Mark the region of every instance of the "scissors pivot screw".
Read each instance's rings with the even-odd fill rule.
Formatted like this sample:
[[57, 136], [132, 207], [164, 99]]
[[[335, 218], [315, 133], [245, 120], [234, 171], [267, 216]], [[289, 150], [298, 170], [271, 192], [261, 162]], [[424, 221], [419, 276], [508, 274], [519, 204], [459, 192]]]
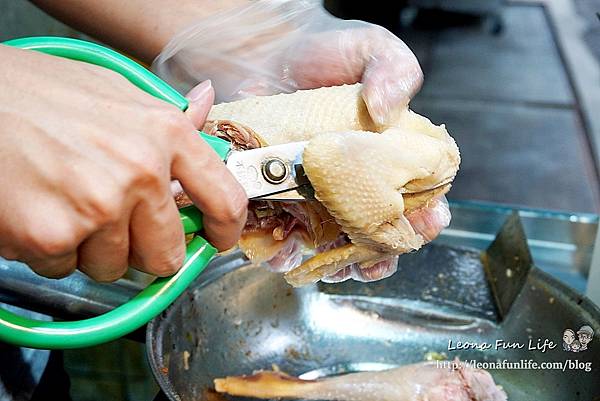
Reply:
[[273, 184], [278, 184], [286, 180], [289, 173], [287, 165], [281, 159], [273, 157], [269, 159], [263, 164], [262, 169], [262, 173], [265, 179], [269, 182]]

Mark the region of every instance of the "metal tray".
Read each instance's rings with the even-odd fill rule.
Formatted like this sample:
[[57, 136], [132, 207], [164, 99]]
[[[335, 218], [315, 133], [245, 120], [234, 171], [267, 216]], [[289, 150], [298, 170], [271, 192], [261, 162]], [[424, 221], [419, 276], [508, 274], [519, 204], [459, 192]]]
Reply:
[[[258, 369], [271, 369], [274, 364], [283, 371], [306, 379], [352, 371], [382, 369], [425, 360], [433, 355], [485, 362], [530, 360], [538, 363], [576, 361], [584, 369], [538, 370], [499, 369], [490, 371], [497, 382], [505, 388], [510, 400], [590, 400], [600, 395], [600, 382], [596, 379], [600, 360], [600, 340], [594, 338], [585, 352], [573, 353], [562, 350], [562, 332], [568, 328], [576, 330], [586, 323], [600, 334], [600, 310], [586, 299], [539, 269], [532, 269], [507, 316], [499, 323], [496, 309], [482, 266], [479, 250], [452, 246], [431, 244], [419, 252], [400, 257], [399, 272], [389, 279], [369, 284], [350, 282], [334, 285], [320, 284], [299, 289], [290, 288], [280, 276], [249, 265], [237, 253], [219, 259], [201, 279], [161, 316], [150, 323], [147, 335], [147, 347], [150, 363], [162, 389], [172, 400], [193, 400], [212, 399], [209, 390], [215, 377], [250, 373]], [[524, 349], [449, 350], [449, 341], [495, 344], [496, 340], [524, 344]], [[534, 343], [547, 339], [558, 345], [553, 350], [527, 350], [530, 338]], [[585, 372], [585, 363], [592, 363], [590, 372]]]

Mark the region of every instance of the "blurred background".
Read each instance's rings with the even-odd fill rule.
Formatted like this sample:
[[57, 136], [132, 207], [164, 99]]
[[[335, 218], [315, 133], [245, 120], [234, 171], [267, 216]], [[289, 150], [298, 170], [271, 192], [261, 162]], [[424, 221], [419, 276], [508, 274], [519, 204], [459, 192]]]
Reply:
[[[425, 84], [412, 103], [413, 108], [438, 123], [445, 123], [450, 133], [456, 138], [463, 156], [461, 169], [449, 197], [455, 199], [482, 200], [541, 208], [597, 213], [599, 206], [598, 155], [594, 147], [600, 139], [597, 129], [600, 106], [598, 102], [600, 42], [600, 22], [595, 14], [600, 8], [600, 0], [509, 1], [489, 0], [414, 0], [399, 2], [370, 1], [368, 10], [360, 3], [331, 0], [326, 2], [332, 11], [347, 18], [366, 19], [386, 26], [406, 42], [417, 55], [425, 74]], [[586, 104], [586, 92], [595, 92], [595, 99]]]
[[[600, 9], [600, 0], [550, 0], [528, 1], [470, 0], [347, 1], [329, 0], [325, 4], [332, 13], [344, 18], [368, 20], [385, 26], [405, 41], [417, 55], [425, 74], [425, 84], [410, 106], [436, 123], [444, 123], [459, 145], [463, 159], [461, 169], [450, 194], [452, 200], [473, 200], [532, 208], [596, 214], [600, 208], [599, 168], [600, 144], [600, 22], [596, 14]], [[101, 399], [124, 400], [149, 400], [155, 395], [156, 387], [144, 360], [144, 345], [121, 340], [100, 347], [64, 353], [65, 365], [71, 378], [73, 399], [82, 401]], [[46, 15], [24, 0], [0, 0], [0, 41], [22, 36], [42, 35], [83, 36]]]

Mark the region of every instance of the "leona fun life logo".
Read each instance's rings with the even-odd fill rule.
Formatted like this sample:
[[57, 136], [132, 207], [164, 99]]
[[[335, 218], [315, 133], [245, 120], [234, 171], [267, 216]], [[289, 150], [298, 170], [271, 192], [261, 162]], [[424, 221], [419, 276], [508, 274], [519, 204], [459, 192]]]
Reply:
[[586, 350], [593, 337], [594, 333], [593, 329], [589, 325], [584, 325], [576, 332], [570, 328], [564, 330], [563, 337], [563, 350], [570, 352], [582, 352]]

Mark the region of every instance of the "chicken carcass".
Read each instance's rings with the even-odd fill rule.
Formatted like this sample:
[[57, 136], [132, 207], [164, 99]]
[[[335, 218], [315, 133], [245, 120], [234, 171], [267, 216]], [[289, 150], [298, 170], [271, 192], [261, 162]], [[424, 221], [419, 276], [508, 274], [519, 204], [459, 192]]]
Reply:
[[354, 373], [316, 380], [303, 380], [278, 372], [264, 371], [248, 376], [238, 376], [214, 379], [215, 391], [236, 396], [250, 397], [266, 399], [285, 398], [313, 400], [358, 401], [507, 401], [507, 395], [494, 381], [492, 377], [487, 371], [457, 364], [456, 368], [437, 366], [437, 362], [423, 362], [383, 371]]
[[[439, 200], [449, 189], [458, 169], [460, 158], [457, 146], [444, 127], [434, 125], [427, 119], [407, 109], [394, 122], [384, 126], [376, 124], [370, 117], [361, 95], [361, 84], [299, 91], [291, 94], [255, 97], [233, 102], [214, 105], [203, 131], [231, 141], [236, 150], [308, 140], [303, 156], [303, 167], [315, 191], [316, 200], [296, 203], [254, 201], [250, 203], [249, 217], [238, 246], [255, 263], [264, 263], [280, 271], [286, 271], [285, 278], [291, 285], [300, 286], [328, 277], [333, 279], [350, 266], [359, 267], [364, 282], [373, 277], [381, 278], [381, 271], [393, 272], [397, 255], [418, 249], [439, 231], [440, 226], [449, 224], [448, 206]], [[302, 263], [305, 248], [316, 249], [317, 255]], [[178, 206], [186, 206], [190, 201], [184, 196], [178, 196]]]

